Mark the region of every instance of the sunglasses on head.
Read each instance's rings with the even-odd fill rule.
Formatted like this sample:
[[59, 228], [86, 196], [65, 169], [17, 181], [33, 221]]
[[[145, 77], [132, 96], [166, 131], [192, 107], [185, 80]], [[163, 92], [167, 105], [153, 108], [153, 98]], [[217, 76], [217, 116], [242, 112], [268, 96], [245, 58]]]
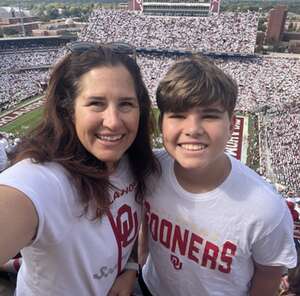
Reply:
[[118, 54], [122, 54], [127, 55], [131, 57], [135, 60], [136, 60], [136, 48], [127, 43], [121, 42], [114, 42], [103, 44], [87, 41], [74, 41], [76, 42], [68, 43], [66, 46], [67, 50], [68, 50], [73, 53], [79, 53], [79, 54], [89, 50], [97, 49], [101, 47], [103, 47], [111, 49], [113, 53]]

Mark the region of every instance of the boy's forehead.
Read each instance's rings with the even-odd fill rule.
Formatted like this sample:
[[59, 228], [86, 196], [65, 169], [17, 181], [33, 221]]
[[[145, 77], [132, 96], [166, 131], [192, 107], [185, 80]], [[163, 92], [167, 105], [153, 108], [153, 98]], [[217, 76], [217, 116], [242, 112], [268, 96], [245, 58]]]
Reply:
[[221, 102], [222, 101], [218, 101], [210, 104], [201, 104], [193, 106], [186, 105], [182, 105], [174, 106], [170, 110], [166, 110], [166, 113], [171, 112], [187, 112], [192, 111], [211, 112], [218, 112], [222, 113], [226, 112], [226, 110], [224, 106]]

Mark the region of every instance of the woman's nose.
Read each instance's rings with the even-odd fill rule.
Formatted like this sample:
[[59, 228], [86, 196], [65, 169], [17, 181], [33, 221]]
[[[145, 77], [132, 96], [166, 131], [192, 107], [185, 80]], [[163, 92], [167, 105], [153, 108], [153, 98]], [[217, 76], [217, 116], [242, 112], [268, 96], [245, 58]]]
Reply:
[[121, 120], [120, 115], [117, 108], [113, 106], [108, 106], [106, 110], [102, 113], [103, 119], [103, 126], [108, 128], [111, 129], [115, 129], [119, 127], [121, 123]]

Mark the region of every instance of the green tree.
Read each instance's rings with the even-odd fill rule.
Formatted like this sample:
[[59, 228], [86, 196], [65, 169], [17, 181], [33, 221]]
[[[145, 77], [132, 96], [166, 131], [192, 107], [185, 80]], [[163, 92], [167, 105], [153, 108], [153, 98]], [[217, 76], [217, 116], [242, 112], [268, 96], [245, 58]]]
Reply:
[[294, 24], [293, 22], [290, 22], [288, 26], [288, 31], [291, 32], [295, 31]]
[[266, 27], [265, 22], [266, 24], [266, 18], [259, 18], [258, 25], [258, 31], [262, 31], [264, 32], [266, 31]]

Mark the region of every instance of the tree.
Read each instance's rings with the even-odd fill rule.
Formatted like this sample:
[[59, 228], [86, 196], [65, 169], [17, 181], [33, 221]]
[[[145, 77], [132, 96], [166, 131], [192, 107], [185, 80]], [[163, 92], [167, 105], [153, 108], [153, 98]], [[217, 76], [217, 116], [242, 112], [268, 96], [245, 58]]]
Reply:
[[288, 30], [289, 32], [293, 32], [296, 31], [297, 25], [292, 22], [290, 22], [288, 26]]
[[266, 27], [265, 22], [266, 22], [266, 18], [259, 18], [258, 25], [258, 31], [262, 31], [264, 32], [266, 31]]

